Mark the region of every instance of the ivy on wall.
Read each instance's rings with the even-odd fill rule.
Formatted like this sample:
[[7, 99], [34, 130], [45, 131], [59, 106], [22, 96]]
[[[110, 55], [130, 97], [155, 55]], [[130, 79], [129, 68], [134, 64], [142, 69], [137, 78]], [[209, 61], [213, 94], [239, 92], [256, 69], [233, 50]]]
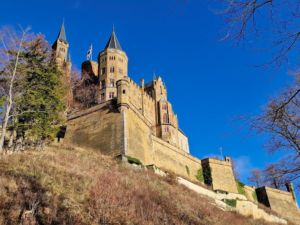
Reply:
[[232, 207], [236, 207], [236, 205], [237, 201], [234, 199], [225, 199], [225, 203], [230, 206]]
[[246, 185], [238, 181], [234, 181], [236, 182], [237, 189], [239, 194], [242, 194], [246, 196], [247, 198], [247, 194], [244, 187]]
[[204, 180], [204, 183], [208, 185], [212, 185], [213, 180], [212, 175], [212, 169], [208, 164], [203, 166], [202, 165], [203, 176]]
[[140, 166], [144, 166], [143, 165], [140, 160], [129, 156], [124, 155], [124, 156], [127, 160], [127, 162], [131, 164], [135, 164]]
[[196, 179], [200, 182], [204, 182], [203, 171], [201, 167], [198, 171], [197, 169], [197, 174], [195, 175]]
[[256, 192], [255, 190], [252, 194], [252, 196], [255, 202], [256, 201], [257, 203], [258, 199], [256, 193]]
[[185, 169], [186, 167], [186, 171], [188, 175], [189, 177], [190, 175], [190, 170], [188, 166], [186, 164]]

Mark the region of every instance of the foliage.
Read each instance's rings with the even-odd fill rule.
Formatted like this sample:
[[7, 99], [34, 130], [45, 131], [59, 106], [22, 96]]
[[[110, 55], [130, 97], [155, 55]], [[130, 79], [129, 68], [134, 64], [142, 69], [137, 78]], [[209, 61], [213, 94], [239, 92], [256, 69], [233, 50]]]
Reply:
[[255, 202], [256, 201], [257, 203], [258, 200], [257, 195], [255, 190], [252, 194], [252, 196]]
[[227, 194], [225, 195], [229, 194], [229, 192], [219, 189], [215, 190], [219, 193], [223, 194]]
[[127, 162], [131, 164], [135, 164], [140, 166], [144, 166], [143, 165], [140, 160], [129, 156], [124, 155], [124, 156], [127, 160]]
[[112, 100], [112, 104], [117, 104], [117, 97], [114, 97]]
[[212, 169], [209, 165], [206, 165], [202, 166], [204, 180], [205, 184], [210, 185], [212, 185], [213, 180], [212, 175]]
[[232, 207], [236, 207], [237, 200], [233, 199], [225, 199], [225, 203], [230, 206]]
[[188, 166], [186, 164], [185, 169], [186, 167], [186, 171], [188, 175], [189, 177], [190, 175], [190, 170]]
[[204, 180], [203, 171], [201, 167], [198, 171], [197, 169], [197, 174], [195, 175], [196, 179], [200, 182], [204, 182]]
[[236, 186], [239, 194], [243, 194], [244, 195], [247, 197], [247, 194], [244, 187], [246, 185], [238, 181], [234, 181], [236, 182]]
[[[46, 152], [30, 151], [25, 154], [15, 154], [0, 158], [0, 224], [43, 224], [47, 225], [64, 224], [81, 225], [100, 224], [108, 221], [112, 224], [202, 224], [258, 225], [264, 225], [271, 224], [264, 221], [253, 220], [246, 217], [225, 211], [212, 204], [209, 199], [201, 196], [195, 192], [177, 183], [166, 182], [164, 177], [157, 176], [154, 172], [141, 170], [133, 170], [116, 161], [111, 157], [102, 155], [98, 151], [70, 146], [47, 146]], [[22, 210], [29, 210], [34, 203], [38, 203], [35, 213], [23, 221], [20, 217]]]

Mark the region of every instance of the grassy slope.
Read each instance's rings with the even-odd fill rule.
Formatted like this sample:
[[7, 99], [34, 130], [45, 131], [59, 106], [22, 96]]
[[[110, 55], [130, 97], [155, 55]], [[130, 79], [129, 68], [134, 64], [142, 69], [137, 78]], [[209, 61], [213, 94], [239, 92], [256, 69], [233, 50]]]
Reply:
[[[22, 154], [13, 155], [0, 158], [0, 224], [50, 224], [177, 224], [205, 224], [240, 225], [269, 224], [263, 221], [259, 221], [244, 217], [231, 212], [223, 211], [211, 203], [210, 199], [201, 196], [179, 184], [173, 179], [160, 177], [149, 171], [136, 171], [125, 166], [108, 157], [87, 149], [69, 147], [49, 146], [44, 153], [33, 151]], [[37, 206], [35, 215], [24, 220], [21, 215], [27, 210], [31, 209], [35, 202]]]

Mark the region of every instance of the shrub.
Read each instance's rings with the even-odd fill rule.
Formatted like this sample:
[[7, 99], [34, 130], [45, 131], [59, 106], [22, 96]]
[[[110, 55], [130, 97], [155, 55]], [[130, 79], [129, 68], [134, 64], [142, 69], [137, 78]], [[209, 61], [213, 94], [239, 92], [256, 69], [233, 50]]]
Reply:
[[223, 194], [227, 194], [225, 195], [229, 194], [229, 192], [222, 190], [219, 189], [215, 191], [218, 191], [216, 192]]
[[208, 165], [204, 165], [202, 171], [203, 169], [203, 175], [205, 184], [212, 185], [213, 180], [212, 175], [212, 168]]
[[244, 195], [247, 197], [247, 194], [244, 188], [245, 184], [242, 183], [238, 181], [234, 181], [236, 182], [237, 189], [239, 194], [243, 194]]
[[258, 202], [257, 195], [256, 196], [256, 192], [255, 190], [252, 194], [252, 196], [254, 200], [254, 201]]
[[196, 176], [195, 174], [196, 179], [200, 182], [204, 182], [203, 171], [201, 167], [197, 172]]
[[236, 202], [238, 202], [234, 199], [225, 199], [225, 203], [230, 206], [232, 207], [236, 207]]
[[144, 166], [143, 165], [140, 160], [129, 156], [124, 155], [124, 156], [127, 160], [128, 163], [132, 164], [136, 164], [140, 166]]
[[188, 166], [187, 165], [185, 166], [188, 176], [190, 176], [190, 170]]

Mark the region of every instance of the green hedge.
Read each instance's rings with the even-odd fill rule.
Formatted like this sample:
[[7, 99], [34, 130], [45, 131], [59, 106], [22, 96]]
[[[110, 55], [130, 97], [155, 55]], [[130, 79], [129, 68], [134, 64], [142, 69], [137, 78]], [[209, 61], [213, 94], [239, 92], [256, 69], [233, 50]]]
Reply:
[[236, 205], [237, 201], [234, 199], [225, 199], [225, 203], [230, 206], [232, 207], [236, 207]]
[[215, 190], [219, 193], [223, 194], [227, 194], [225, 195], [229, 194], [229, 192], [219, 189]]

